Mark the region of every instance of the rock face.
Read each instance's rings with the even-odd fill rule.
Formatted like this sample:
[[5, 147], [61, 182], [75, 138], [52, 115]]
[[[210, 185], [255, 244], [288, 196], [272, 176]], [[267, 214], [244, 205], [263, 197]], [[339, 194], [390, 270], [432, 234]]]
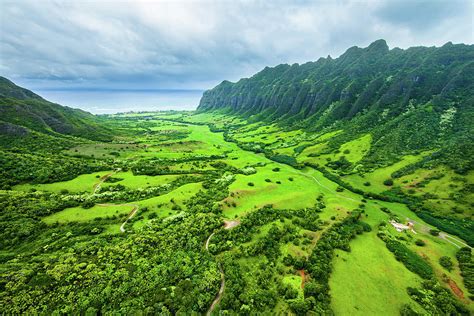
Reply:
[[474, 59], [474, 45], [448, 43], [441, 47], [414, 47], [404, 50], [396, 48], [390, 50], [384, 40], [378, 40], [365, 48], [353, 47], [336, 59], [325, 58], [299, 65], [281, 65], [271, 68], [267, 67], [250, 78], [242, 79], [235, 83], [225, 81], [214, 88], [205, 92], [197, 111], [219, 111], [246, 117], [250, 122], [263, 121], [275, 123], [288, 128], [297, 128], [319, 132], [338, 129], [346, 131], [330, 141], [337, 147], [344, 141], [370, 132], [372, 138], [372, 146], [365, 158], [375, 164], [392, 163], [405, 154], [416, 154], [427, 149], [434, 153], [424, 161], [427, 167], [432, 161], [447, 164], [459, 173], [465, 173], [474, 168]]
[[474, 45], [454, 45], [449, 43], [440, 48], [432, 47], [415, 47], [404, 50], [397, 48], [390, 50], [384, 40], [377, 40], [365, 48], [351, 47], [337, 59], [321, 58], [315, 62], [310, 62], [300, 65], [279, 65], [273, 68], [268, 67], [250, 78], [242, 79], [236, 83], [225, 81], [214, 88], [205, 92], [198, 107], [199, 111], [212, 110], [225, 108], [232, 112], [246, 116], [259, 115], [269, 120], [308, 120], [322, 126], [330, 125], [338, 120], [353, 118], [360, 113], [374, 112], [381, 113], [387, 108], [392, 116], [402, 114], [410, 104], [420, 105], [429, 102], [461, 102], [472, 96], [474, 85]]
[[0, 133], [1, 135], [18, 136], [25, 136], [29, 134], [29, 133], [28, 129], [21, 126], [16, 125], [0, 121]]

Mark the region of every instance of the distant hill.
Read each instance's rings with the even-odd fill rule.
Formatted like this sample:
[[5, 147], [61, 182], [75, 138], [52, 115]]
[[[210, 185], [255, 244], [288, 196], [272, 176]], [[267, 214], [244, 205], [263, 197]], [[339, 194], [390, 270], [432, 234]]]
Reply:
[[95, 140], [110, 140], [112, 134], [110, 130], [102, 126], [99, 118], [89, 113], [84, 111], [63, 106], [47, 101], [33, 92], [18, 86], [4, 77], [0, 77], [0, 135], [15, 136], [23, 136], [27, 134], [31, 131], [53, 135], [70, 135]]
[[222, 111], [242, 116], [251, 120], [273, 122], [293, 128], [302, 128], [311, 131], [342, 129], [347, 132], [339, 136], [346, 138], [368, 132], [372, 134], [374, 145], [365, 159], [378, 163], [385, 160], [393, 161], [402, 154], [432, 149], [435, 153], [427, 159], [442, 161], [461, 173], [474, 169], [474, 45], [448, 43], [441, 47], [414, 47], [404, 50], [399, 48], [389, 49], [385, 40], [377, 40], [365, 48], [353, 47], [336, 59], [329, 57], [299, 65], [281, 65], [271, 68], [267, 67], [250, 78], [242, 79], [235, 83], [225, 81], [214, 88], [205, 92], [197, 111]]

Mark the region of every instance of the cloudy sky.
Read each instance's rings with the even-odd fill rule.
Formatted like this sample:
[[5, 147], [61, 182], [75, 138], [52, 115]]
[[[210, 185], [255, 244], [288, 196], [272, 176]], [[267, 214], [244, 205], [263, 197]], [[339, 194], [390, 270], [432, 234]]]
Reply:
[[[390, 47], [439, 46], [449, 41], [456, 43], [473, 43], [473, 0], [343, 1], [238, 1], [234, 0], [210, 1], [48, 1], [0, 0], [1, 35], [0, 73], [19, 84], [47, 95], [61, 90], [54, 101], [70, 103], [72, 94], [110, 91], [139, 91], [149, 93], [158, 89], [202, 90], [210, 88], [225, 79], [233, 81], [253, 74], [265, 66], [308, 61], [329, 55], [336, 57], [352, 46], [366, 46], [376, 39], [384, 38]], [[199, 98], [200, 92], [185, 102], [196, 103]], [[61, 99], [69, 94], [69, 100]]]

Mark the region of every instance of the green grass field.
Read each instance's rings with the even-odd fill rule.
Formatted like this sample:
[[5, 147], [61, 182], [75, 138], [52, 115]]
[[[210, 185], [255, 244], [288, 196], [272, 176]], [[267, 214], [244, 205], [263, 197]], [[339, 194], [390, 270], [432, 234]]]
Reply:
[[13, 188], [14, 190], [23, 191], [30, 191], [33, 189], [40, 191], [47, 191], [59, 193], [63, 190], [66, 190], [72, 193], [85, 192], [92, 192], [94, 184], [98, 183], [101, 177], [111, 173], [113, 171], [103, 171], [98, 173], [84, 174], [79, 176], [71, 180], [46, 184], [26, 184], [18, 185]]
[[85, 209], [81, 207], [68, 208], [62, 211], [53, 214], [43, 218], [43, 221], [48, 224], [56, 223], [77, 222], [83, 222], [93, 220], [97, 218], [104, 218], [110, 216], [116, 216], [121, 217], [128, 214], [134, 207], [130, 205], [100, 205], [98, 204], [89, 209]]
[[[315, 232], [297, 228], [298, 241], [309, 235], [312, 241], [305, 244], [284, 241], [279, 246], [280, 256], [273, 264], [281, 267], [284, 256], [308, 257], [326, 228], [346, 217], [353, 210], [362, 206], [364, 210], [363, 220], [371, 225], [372, 231], [356, 238], [351, 244], [351, 252], [337, 251], [330, 280], [331, 305], [336, 315], [397, 315], [402, 305], [409, 303], [416, 311], [423, 311], [407, 294], [406, 288], [420, 286], [420, 278], [398, 261], [376, 234], [380, 222], [389, 220], [389, 215], [380, 209], [385, 206], [402, 222], [414, 220], [416, 233], [399, 233], [389, 226], [391, 235], [407, 238], [407, 246], [428, 260], [440, 281], [445, 274], [468, 296], [457, 266], [449, 273], [437, 262], [441, 256], [449, 256], [454, 261], [458, 247], [438, 237], [431, 236], [428, 231], [433, 227], [425, 223], [404, 205], [369, 199], [363, 202], [364, 198], [346, 189], [338, 190], [338, 185], [323, 176], [322, 172], [306, 167], [300, 170], [268, 159], [263, 155], [241, 149], [236, 143], [224, 141], [222, 132], [212, 133], [207, 125], [196, 125], [167, 120], [184, 120], [197, 123], [212, 122], [215, 127], [244, 122], [238, 119], [221, 114], [152, 114], [154, 124], [150, 128], [154, 133], [140, 135], [140, 144], [85, 144], [70, 150], [68, 154], [77, 154], [76, 148], [82, 155], [117, 159], [132, 164], [141, 159], [168, 159], [228, 155], [217, 160], [239, 169], [254, 166], [256, 174], [235, 174], [235, 180], [228, 186], [229, 196], [218, 202], [222, 207], [222, 218], [241, 218], [266, 205], [272, 205], [275, 210], [313, 207], [319, 195], [325, 206], [319, 214], [323, 229]], [[108, 221], [103, 224], [104, 234], [120, 234], [119, 228], [136, 203], [140, 209], [127, 225], [127, 231], [138, 231], [156, 218], [164, 218], [186, 213], [186, 203], [201, 190], [205, 190], [201, 182], [187, 184], [163, 195], [128, 202], [124, 205], [96, 205], [89, 209], [79, 207], [69, 208], [43, 218], [43, 223], [91, 222], [98, 218], [116, 218], [117, 223]], [[267, 126], [257, 123], [240, 127], [233, 137], [242, 143], [255, 142], [270, 144], [273, 152], [295, 157], [300, 161], [310, 161], [324, 165], [329, 159], [336, 160], [343, 155], [353, 164], [357, 164], [370, 149], [372, 137], [368, 134], [341, 145], [337, 152], [323, 154], [331, 137], [339, 135], [341, 130], [322, 134], [306, 134], [299, 130], [285, 131], [274, 125]], [[437, 199], [426, 200], [431, 204], [440, 201], [448, 205], [450, 194], [457, 192], [474, 179], [474, 173], [468, 174], [469, 180], [459, 180], [453, 172], [444, 168], [421, 170], [394, 180], [395, 185], [406, 191], [414, 189], [413, 195], [421, 196], [427, 192], [437, 194]], [[343, 179], [355, 187], [378, 194], [389, 189], [383, 183], [392, 173], [420, 160], [429, 153], [425, 152], [415, 156], [405, 156], [397, 163], [365, 173], [345, 175]], [[71, 193], [84, 192], [91, 193], [98, 179], [112, 171], [85, 174], [69, 181], [37, 185], [28, 184], [15, 186], [14, 190], [27, 191], [33, 189], [58, 193], [66, 187]], [[102, 187], [105, 191], [110, 186], [120, 184], [129, 190], [138, 190], [173, 182], [179, 175], [163, 175], [159, 176], [133, 175], [131, 171], [121, 171], [112, 176], [120, 181], [103, 182]], [[264, 256], [238, 258], [238, 263], [246, 273], [242, 276], [250, 287], [258, 287], [252, 276], [258, 272], [258, 265], [270, 264]], [[220, 171], [211, 165], [217, 161], [204, 159], [197, 161], [188, 161], [169, 164], [170, 170], [192, 172]], [[298, 291], [298, 298], [303, 299], [302, 279], [300, 272], [285, 268], [275, 277], [283, 283], [288, 284]], [[248, 247], [265, 237], [271, 227], [291, 225], [291, 219], [264, 224], [242, 247]], [[149, 115], [133, 115], [134, 131], [142, 133], [142, 126], [146, 125]], [[288, 304], [279, 299], [273, 312], [284, 314], [288, 312]], [[424, 247], [415, 246], [414, 241], [417, 237], [427, 242]], [[426, 182], [423, 187], [416, 187], [421, 180]], [[435, 174], [443, 174], [438, 179], [431, 179]], [[294, 150], [302, 145], [308, 146], [303, 150]], [[110, 155], [110, 151], [117, 151], [120, 155]], [[449, 289], [448, 283], [442, 285]]]
[[375, 231], [357, 237], [351, 244], [351, 252], [336, 251], [337, 257], [334, 263], [334, 270], [330, 280], [332, 300], [332, 306], [336, 315], [399, 315], [399, 310], [403, 304], [410, 303], [413, 307], [417, 304], [413, 303], [405, 289], [410, 286], [414, 287], [418, 286], [421, 279], [410, 271], [401, 263], [396, 260], [393, 255], [385, 246], [384, 242], [377, 237]]

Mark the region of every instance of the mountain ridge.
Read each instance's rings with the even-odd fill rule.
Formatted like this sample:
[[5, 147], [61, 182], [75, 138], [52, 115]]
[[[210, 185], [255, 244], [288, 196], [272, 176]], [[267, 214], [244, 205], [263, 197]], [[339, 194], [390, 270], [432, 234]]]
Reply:
[[474, 97], [474, 45], [456, 44], [449, 42], [440, 47], [413, 47], [406, 49], [395, 48], [389, 49], [385, 40], [377, 40], [365, 48], [352, 47], [337, 58], [320, 58], [314, 62], [289, 65], [283, 64], [272, 68], [267, 67], [250, 78], [245, 78], [233, 83], [225, 81], [204, 93], [197, 111], [219, 111], [244, 117], [250, 121], [263, 121], [293, 128], [300, 128], [310, 131], [345, 129], [345, 138], [366, 133], [374, 134], [373, 143], [381, 146], [373, 149], [366, 159], [392, 162], [402, 153], [411, 153], [422, 150], [436, 150], [437, 156], [432, 159], [448, 163], [461, 173], [473, 168], [474, 162], [469, 156], [474, 156], [473, 142]]
[[18, 86], [6, 78], [0, 76], [0, 135], [7, 136], [20, 137], [27, 134], [31, 131], [56, 136], [67, 135], [85, 138], [95, 140], [110, 140], [112, 135], [111, 131], [101, 125], [100, 119], [96, 116], [85, 111], [64, 106], [45, 100], [40, 96], [29, 90]]

